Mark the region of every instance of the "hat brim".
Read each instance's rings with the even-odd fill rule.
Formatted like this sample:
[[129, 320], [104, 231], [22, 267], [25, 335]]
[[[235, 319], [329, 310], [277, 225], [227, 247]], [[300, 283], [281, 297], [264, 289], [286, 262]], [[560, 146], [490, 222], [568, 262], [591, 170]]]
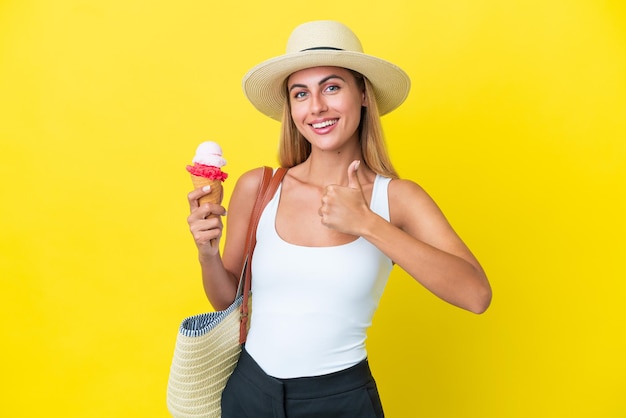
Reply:
[[342, 67], [356, 71], [367, 77], [373, 86], [379, 110], [381, 116], [392, 111], [405, 101], [410, 89], [410, 80], [407, 74], [399, 67], [385, 60], [362, 53], [349, 51], [331, 50], [313, 50], [289, 54], [267, 60], [251, 69], [243, 78], [243, 90], [249, 100], [259, 111], [276, 120], [281, 120], [285, 101], [284, 81], [293, 73], [300, 70], [313, 67], [328, 66]]

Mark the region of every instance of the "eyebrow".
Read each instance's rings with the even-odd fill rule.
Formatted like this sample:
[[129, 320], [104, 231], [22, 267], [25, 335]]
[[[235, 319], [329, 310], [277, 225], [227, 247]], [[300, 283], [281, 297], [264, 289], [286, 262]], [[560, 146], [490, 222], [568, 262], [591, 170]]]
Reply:
[[[330, 76], [325, 77], [318, 82], [318, 86], [323, 84], [329, 80], [335, 78], [340, 79], [340, 80], [345, 82], [344, 78], [340, 76], [335, 74], [328, 75]], [[307, 88], [307, 86], [303, 84], [295, 84], [289, 87], [289, 91], [291, 91], [295, 88]]]

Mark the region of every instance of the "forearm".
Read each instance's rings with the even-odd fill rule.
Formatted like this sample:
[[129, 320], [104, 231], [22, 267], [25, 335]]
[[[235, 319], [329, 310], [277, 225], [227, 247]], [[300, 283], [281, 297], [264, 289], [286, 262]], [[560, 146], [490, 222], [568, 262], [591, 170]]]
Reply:
[[221, 239], [222, 223], [219, 217], [208, 216], [213, 214], [222, 216], [226, 214], [225, 208], [220, 205], [199, 205], [198, 199], [208, 192], [200, 189], [195, 190], [189, 194], [191, 212], [188, 218], [190, 229], [197, 247], [203, 285], [207, 297], [214, 308], [220, 310], [227, 308], [234, 300], [242, 267], [249, 221], [254, 201], [254, 197], [261, 181], [262, 169], [256, 169], [242, 175], [236, 184], [230, 203], [230, 208], [228, 218], [228, 236], [224, 241], [224, 252], [222, 257], [219, 250], [219, 243]]
[[202, 275], [202, 280], [205, 293], [211, 304], [217, 310], [222, 310], [227, 308], [234, 300], [236, 295], [238, 283], [238, 277], [233, 273], [227, 270], [224, 266], [218, 252], [217, 254], [208, 256], [203, 255], [199, 256]]
[[363, 224], [362, 236], [377, 247], [417, 281], [434, 294], [444, 300], [454, 305], [476, 313], [482, 313], [489, 305], [491, 298], [491, 290], [486, 277], [482, 269], [470, 254], [457, 255], [437, 248], [417, 239], [373, 213], [369, 220]]

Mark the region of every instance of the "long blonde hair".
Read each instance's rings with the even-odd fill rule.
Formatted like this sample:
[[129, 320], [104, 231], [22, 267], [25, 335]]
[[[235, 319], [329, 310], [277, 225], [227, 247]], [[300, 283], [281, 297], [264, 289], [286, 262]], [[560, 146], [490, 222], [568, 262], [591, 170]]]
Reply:
[[[350, 70], [354, 75], [358, 85], [365, 90], [367, 106], [362, 107], [359, 128], [359, 136], [364, 162], [372, 171], [385, 177], [398, 178], [398, 174], [393, 167], [387, 150], [373, 87], [368, 79], [357, 72]], [[290, 168], [303, 162], [308, 158], [311, 152], [311, 145], [298, 130], [292, 118], [288, 94], [286, 96], [281, 127], [279, 147], [279, 162], [282, 167]]]

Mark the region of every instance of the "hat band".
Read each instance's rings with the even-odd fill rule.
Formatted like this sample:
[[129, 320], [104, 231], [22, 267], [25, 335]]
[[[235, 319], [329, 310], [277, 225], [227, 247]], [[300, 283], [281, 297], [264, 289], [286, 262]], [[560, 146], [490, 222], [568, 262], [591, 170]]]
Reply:
[[309, 48], [301, 50], [300, 52], [310, 51], [315, 50], [333, 50], [342, 51], [344, 50], [340, 48], [330, 47], [311, 47], [313, 48]]

